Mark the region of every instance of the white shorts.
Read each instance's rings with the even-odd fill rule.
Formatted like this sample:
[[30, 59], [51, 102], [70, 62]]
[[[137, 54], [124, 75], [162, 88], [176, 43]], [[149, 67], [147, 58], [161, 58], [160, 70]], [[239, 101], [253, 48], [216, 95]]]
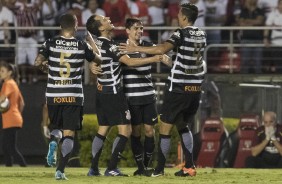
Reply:
[[26, 37], [28, 38], [22, 37], [18, 37], [18, 43], [17, 41], [18, 46], [16, 50], [17, 60], [17, 64], [19, 65], [23, 64], [34, 65], [34, 63], [38, 53], [37, 41], [32, 37]]

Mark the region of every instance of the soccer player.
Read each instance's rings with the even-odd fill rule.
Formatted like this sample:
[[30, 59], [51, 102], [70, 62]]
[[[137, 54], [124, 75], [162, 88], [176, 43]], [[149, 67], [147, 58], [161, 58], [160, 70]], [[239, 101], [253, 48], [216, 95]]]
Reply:
[[113, 144], [111, 159], [104, 174], [106, 176], [129, 176], [122, 173], [117, 167], [120, 156], [124, 149], [129, 136], [131, 135], [130, 114], [121, 83], [121, 71], [122, 63], [131, 67], [144, 65], [152, 63], [162, 62], [169, 65], [170, 63], [170, 58], [163, 54], [145, 58], [131, 58], [118, 50], [118, 43], [112, 40], [111, 38], [114, 27], [109, 18], [98, 15], [92, 15], [87, 21], [86, 26], [88, 31], [98, 37], [96, 43], [101, 51], [102, 57], [101, 69], [101, 74], [97, 76], [98, 82], [97, 86], [96, 101], [97, 113], [99, 128], [97, 133], [93, 140], [92, 147], [92, 162], [91, 167], [87, 175], [90, 176], [97, 176], [101, 175], [99, 171], [98, 164], [99, 159], [108, 130], [113, 126], [117, 125], [119, 132]]
[[[123, 80], [125, 96], [127, 97], [127, 101], [129, 106], [129, 110], [131, 114], [131, 123], [132, 127], [131, 142], [131, 146], [135, 161], [136, 161], [138, 168], [133, 175], [144, 175], [147, 169], [150, 164], [153, 153], [155, 146], [155, 141], [154, 137], [155, 133], [154, 126], [158, 121], [157, 111], [155, 102], [156, 102], [155, 90], [153, 84], [151, 74], [151, 64], [136, 67], [123, 66]], [[152, 46], [152, 43], [141, 40], [143, 33], [143, 23], [139, 19], [135, 18], [128, 18], [125, 25], [126, 31], [128, 35], [128, 43], [143, 46]], [[138, 52], [127, 55], [132, 58], [141, 58], [146, 57], [146, 54], [142, 54]], [[144, 131], [145, 137], [143, 145], [141, 141], [141, 136], [142, 124], [144, 124]]]
[[151, 176], [156, 177], [164, 175], [164, 169], [167, 155], [169, 151], [171, 135], [169, 135], [174, 124], [176, 126], [181, 139], [182, 147], [185, 157], [185, 166], [179, 171], [174, 174], [177, 176], [195, 176], [196, 172], [193, 159], [193, 139], [191, 131], [194, 123], [194, 118], [198, 108], [200, 99], [201, 87], [206, 69], [205, 67], [205, 63], [202, 58], [202, 53], [206, 45], [206, 33], [198, 28], [193, 26], [198, 14], [198, 10], [195, 5], [188, 3], [180, 4], [180, 9], [178, 15], [178, 20], [180, 28], [174, 31], [170, 38], [162, 44], [151, 47], [146, 47], [124, 44], [124, 43], [120, 45], [120, 50], [130, 52], [140, 52], [150, 54], [164, 54], [171, 50], [175, 50], [175, 59], [170, 74], [168, 78], [167, 89], [165, 93], [164, 101], [160, 116], [161, 122], [159, 130], [160, 133], [159, 138], [158, 159], [158, 163], [154, 171]]
[[[46, 70], [48, 66], [48, 77], [46, 94], [48, 110], [50, 121], [51, 131], [49, 147], [47, 158], [47, 163], [53, 167], [56, 163], [56, 152], [59, 141], [62, 143], [60, 153], [60, 159], [56, 170], [55, 177], [56, 180], [67, 180], [64, 171], [74, 144], [73, 140], [74, 138], [75, 130], [80, 130], [82, 127], [81, 123], [83, 112], [83, 103], [84, 99], [82, 83], [82, 69], [85, 59], [91, 63], [89, 64], [95, 63], [99, 64], [101, 61], [99, 56], [93, 50], [94, 42], [90, 45], [83, 41], [78, 40], [74, 36], [77, 29], [77, 17], [71, 14], [63, 14], [60, 19], [61, 32], [60, 36], [49, 39], [43, 44], [35, 61], [35, 65], [41, 69]], [[60, 130], [63, 130], [63, 136], [62, 134]]]

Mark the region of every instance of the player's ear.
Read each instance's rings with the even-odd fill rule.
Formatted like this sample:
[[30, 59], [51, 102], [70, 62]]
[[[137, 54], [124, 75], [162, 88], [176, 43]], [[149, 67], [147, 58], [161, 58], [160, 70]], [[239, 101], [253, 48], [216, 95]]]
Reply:
[[126, 28], [126, 33], [129, 34], [130, 32], [130, 30]]

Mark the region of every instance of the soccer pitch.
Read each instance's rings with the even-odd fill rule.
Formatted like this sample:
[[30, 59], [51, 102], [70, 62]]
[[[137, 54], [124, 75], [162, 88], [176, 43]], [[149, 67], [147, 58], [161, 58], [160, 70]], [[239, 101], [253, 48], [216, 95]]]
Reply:
[[[30, 166], [25, 168], [17, 167], [6, 167], [0, 166], [0, 183], [3, 184], [54, 184], [62, 183], [75, 184], [149, 184], [213, 184], [264, 184], [269, 183], [274, 184], [278, 183], [282, 184], [281, 169], [238, 169], [206, 168], [201, 168], [197, 169], [197, 177], [175, 177], [174, 173], [179, 169], [175, 168], [165, 168], [165, 176], [154, 178], [142, 176], [118, 177], [107, 177], [103, 176], [97, 177], [87, 177], [88, 168], [65, 168], [66, 176], [70, 179], [67, 181], [55, 181], [54, 176], [55, 168], [50, 168]], [[125, 168], [121, 170], [127, 174], [132, 174], [135, 170], [135, 168]], [[105, 169], [101, 169], [102, 173]]]

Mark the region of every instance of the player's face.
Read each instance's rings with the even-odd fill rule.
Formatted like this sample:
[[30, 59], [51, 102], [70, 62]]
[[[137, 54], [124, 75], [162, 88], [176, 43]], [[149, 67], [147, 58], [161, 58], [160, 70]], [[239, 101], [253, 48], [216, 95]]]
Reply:
[[264, 123], [265, 127], [274, 126], [275, 122], [273, 118], [271, 118], [273, 117], [267, 114], [265, 114], [264, 119]]
[[108, 17], [106, 17], [98, 15], [95, 17], [95, 21], [96, 20], [100, 21], [101, 25], [99, 29], [102, 30], [110, 30], [114, 29], [114, 25], [112, 24], [111, 23], [110, 18]]
[[134, 41], [140, 40], [143, 34], [143, 25], [139, 23], [135, 23], [131, 28], [126, 30], [128, 35], [128, 38], [132, 40], [136, 40]]
[[5, 67], [0, 67], [0, 77], [3, 81], [4, 80], [11, 77], [11, 71], [10, 71]]
[[181, 9], [182, 11], [181, 7], [178, 13], [178, 24], [181, 28], [183, 24], [183, 15]]

